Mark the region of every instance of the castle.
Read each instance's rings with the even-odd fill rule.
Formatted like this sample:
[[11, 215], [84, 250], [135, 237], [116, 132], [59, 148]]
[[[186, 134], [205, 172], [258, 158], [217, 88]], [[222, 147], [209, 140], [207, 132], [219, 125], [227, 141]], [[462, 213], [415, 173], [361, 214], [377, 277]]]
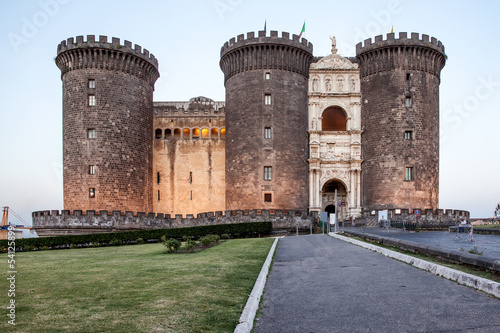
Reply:
[[[204, 212], [227, 211], [230, 217], [236, 211], [294, 211], [316, 219], [320, 212], [335, 213], [341, 219], [355, 218], [367, 212], [388, 211], [392, 214], [410, 216], [417, 210], [435, 219], [457, 219], [469, 213], [461, 211], [443, 211], [438, 209], [439, 149], [439, 95], [440, 73], [446, 62], [445, 49], [441, 42], [426, 35], [400, 33], [368, 39], [356, 46], [356, 57], [343, 57], [337, 53], [335, 37], [331, 37], [332, 53], [323, 57], [313, 57], [313, 45], [304, 38], [286, 33], [260, 31], [234, 37], [222, 46], [219, 66], [224, 74], [226, 101], [216, 101], [200, 96], [187, 101], [153, 102], [154, 85], [159, 76], [158, 60], [141, 46], [104, 36], [80, 36], [63, 41], [58, 47], [56, 62], [62, 73], [63, 91], [63, 158], [65, 219], [69, 219], [70, 211], [91, 211], [107, 215], [110, 211], [157, 213], [163, 219], [175, 214], [193, 216]], [[35, 212], [34, 226], [47, 226], [52, 215], [62, 216], [57, 212]]]

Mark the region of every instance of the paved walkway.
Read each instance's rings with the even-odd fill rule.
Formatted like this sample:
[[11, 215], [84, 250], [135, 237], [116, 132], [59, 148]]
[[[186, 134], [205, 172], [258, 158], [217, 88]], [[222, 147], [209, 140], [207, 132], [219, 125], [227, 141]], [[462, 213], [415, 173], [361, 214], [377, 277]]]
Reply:
[[451, 233], [447, 231], [437, 231], [415, 232], [404, 231], [400, 229], [392, 228], [388, 230], [384, 228], [345, 228], [345, 230], [355, 230], [360, 231], [364, 230], [364, 232], [374, 234], [426, 244], [439, 246], [447, 249], [456, 250], [463, 249], [467, 251], [477, 247], [477, 250], [483, 252], [484, 256], [500, 259], [500, 236], [494, 235], [473, 234], [474, 242], [471, 242], [468, 233]]
[[500, 332], [500, 300], [489, 297], [470, 288], [455, 283], [370, 251], [325, 235], [307, 235], [282, 238], [279, 242], [276, 255], [263, 295], [262, 312], [255, 325], [255, 332], [431, 332]]

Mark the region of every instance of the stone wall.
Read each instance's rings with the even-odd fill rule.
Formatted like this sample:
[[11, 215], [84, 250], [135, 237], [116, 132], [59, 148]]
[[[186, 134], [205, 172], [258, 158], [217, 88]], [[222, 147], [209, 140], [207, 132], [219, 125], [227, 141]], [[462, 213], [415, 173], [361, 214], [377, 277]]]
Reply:
[[222, 47], [220, 65], [225, 76], [226, 98], [226, 209], [249, 209], [257, 207], [268, 209], [295, 209], [304, 210], [308, 208], [308, 182], [307, 97], [309, 65], [312, 58], [312, 45], [302, 38], [301, 42], [296, 34], [291, 37], [285, 31], [280, 38], [277, 31], [271, 31], [268, 37], [265, 31], [260, 31], [258, 37], [252, 32], [232, 39]]
[[[358, 43], [356, 50], [360, 68], [362, 109], [361, 116], [361, 123], [363, 131], [362, 157], [364, 161], [362, 174], [363, 204], [365, 210], [416, 207], [437, 209], [439, 194], [439, 95], [440, 73], [445, 63], [444, 46], [433, 37], [430, 41], [428, 36], [412, 33], [410, 39], [405, 32], [400, 34], [397, 40], [394, 34], [388, 34], [386, 41], [380, 36], [375, 37], [374, 44], [370, 39], [365, 41], [364, 45]], [[407, 178], [407, 170], [411, 169], [412, 176]]]
[[[464, 219], [469, 219], [470, 214], [468, 211], [447, 209], [437, 209], [435, 210], [429, 209], [387, 209], [387, 219], [391, 221], [414, 223], [418, 223], [420, 227], [424, 229], [445, 228], [449, 226], [455, 225]], [[386, 210], [371, 210], [373, 211], [364, 212], [363, 218], [357, 220], [355, 224], [365, 224], [368, 226], [379, 226], [378, 219], [379, 212]], [[421, 212], [417, 220], [415, 212], [418, 210]]]
[[72, 37], [59, 45], [56, 63], [62, 73], [63, 91], [63, 165], [64, 187], [64, 208], [70, 210], [78, 209], [93, 210], [121, 210], [150, 211], [152, 198], [152, 123], [154, 83], [159, 76], [157, 59], [137, 45], [133, 48], [131, 43], [126, 40], [122, 46], [119, 39], [113, 37], [110, 43], [105, 35], [98, 38], [89, 35], [84, 42], [83, 36], [78, 36], [75, 41]]
[[168, 214], [122, 212], [116, 211], [111, 212], [105, 211], [96, 212], [92, 211], [84, 212], [77, 210], [71, 212], [66, 210], [60, 211], [59, 210], [32, 212], [33, 226], [40, 237], [75, 234], [104, 233], [109, 232], [148, 229], [173, 228], [233, 223], [272, 221], [274, 229], [309, 229], [311, 225], [317, 224], [317, 213], [309, 215], [306, 211], [258, 210], [219, 211], [197, 214], [195, 218], [192, 214], [172, 216]]

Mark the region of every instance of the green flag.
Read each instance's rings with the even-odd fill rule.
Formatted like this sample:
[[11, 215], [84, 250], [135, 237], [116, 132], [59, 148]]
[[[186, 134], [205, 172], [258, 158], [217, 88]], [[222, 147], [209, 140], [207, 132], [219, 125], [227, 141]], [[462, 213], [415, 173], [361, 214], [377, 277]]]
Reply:
[[304, 32], [305, 33], [305, 20], [301, 31], [299, 35], [299, 40], [302, 36]]

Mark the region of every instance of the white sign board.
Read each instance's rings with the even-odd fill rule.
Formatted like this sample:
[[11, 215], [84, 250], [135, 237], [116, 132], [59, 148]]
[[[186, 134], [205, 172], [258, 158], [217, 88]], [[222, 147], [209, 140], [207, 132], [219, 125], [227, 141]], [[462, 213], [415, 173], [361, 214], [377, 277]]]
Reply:
[[382, 220], [388, 220], [388, 211], [386, 210], [382, 211], [379, 211], [378, 214], [378, 222], [380, 222]]

